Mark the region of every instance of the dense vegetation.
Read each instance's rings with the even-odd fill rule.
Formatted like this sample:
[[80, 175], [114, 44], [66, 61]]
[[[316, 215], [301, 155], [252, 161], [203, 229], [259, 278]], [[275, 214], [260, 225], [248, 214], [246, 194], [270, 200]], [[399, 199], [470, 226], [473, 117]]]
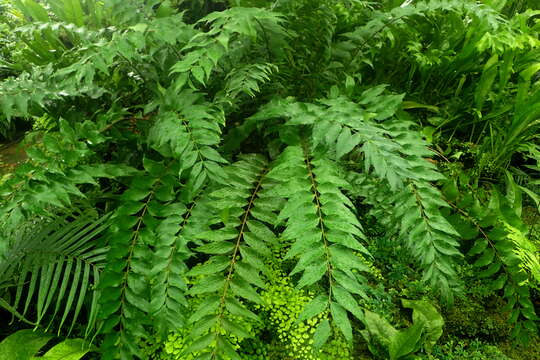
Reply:
[[24, 160], [10, 167], [6, 162], [0, 185], [0, 333], [0, 359], [61, 358], [138, 359], [489, 359], [540, 359], [538, 332], [540, 303], [540, 175], [540, 38], [540, 4], [535, 0], [163, 0], [1, 0], [0, 5], [0, 130], [7, 147], [23, 135]]

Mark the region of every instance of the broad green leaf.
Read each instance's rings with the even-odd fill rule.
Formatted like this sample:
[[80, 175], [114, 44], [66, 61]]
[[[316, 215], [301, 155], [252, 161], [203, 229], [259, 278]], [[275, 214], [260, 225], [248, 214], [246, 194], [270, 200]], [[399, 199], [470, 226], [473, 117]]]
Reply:
[[508, 275], [503, 273], [495, 280], [491, 282], [490, 287], [491, 288], [494, 290], [499, 290], [503, 288], [506, 283], [508, 279]]
[[476, 89], [475, 94], [475, 105], [478, 110], [481, 111], [484, 103], [496, 77], [498, 73], [498, 55], [494, 54], [486, 63], [483, 70], [482, 75]]
[[334, 270], [332, 274], [337, 283], [345, 289], [351, 293], [359, 295], [365, 299], [369, 299], [363, 288], [356, 278], [354, 278], [339, 270]]
[[263, 300], [260, 296], [247, 281], [240, 279], [236, 278], [231, 282], [230, 286], [233, 293], [248, 300], [258, 304], [262, 304]]
[[225, 305], [227, 309], [231, 312], [231, 314], [243, 317], [249, 318], [255, 321], [260, 322], [260, 318], [256, 314], [249, 310], [242, 304], [237, 300], [233, 298], [227, 298], [225, 302]]
[[424, 346], [429, 350], [434, 346], [443, 333], [444, 319], [435, 307], [430, 303], [424, 300], [412, 300], [402, 299], [402, 303], [404, 307], [413, 309], [413, 323], [424, 323], [424, 337], [426, 338]]
[[27, 360], [33, 358], [41, 348], [47, 344], [53, 337], [53, 336], [29, 329], [20, 330], [12, 334], [3, 340], [0, 344], [0, 360]]
[[348, 128], [344, 128], [340, 134], [337, 140], [336, 147], [336, 158], [339, 159], [354, 149], [360, 142], [360, 138], [352, 134]]
[[348, 249], [342, 246], [338, 245], [333, 245], [329, 247], [332, 261], [336, 268], [342, 268], [347, 269], [354, 268], [360, 271], [367, 272], [371, 272], [367, 265], [362, 262], [358, 256]]
[[373, 336], [379, 339], [384, 343], [389, 344], [390, 340], [397, 335], [397, 331], [388, 321], [377, 314], [367, 310], [365, 310], [365, 323], [367, 331]]
[[351, 294], [346, 290], [340, 286], [332, 286], [332, 293], [334, 298], [337, 302], [361, 321], [365, 320], [364, 319], [364, 315], [360, 307], [357, 302]]
[[298, 289], [311, 285], [320, 280], [326, 273], [328, 269], [325, 263], [321, 263], [323, 264], [318, 264], [307, 267], [304, 271], [302, 276], [297, 285]]
[[191, 72], [192, 74], [195, 78], [198, 81], [202, 84], [205, 85], [205, 74], [203, 68], [199, 66], [196, 66], [191, 68]]
[[266, 288], [266, 284], [259, 275], [257, 270], [252, 267], [249, 263], [245, 262], [240, 262], [235, 264], [235, 272], [241, 277], [248, 282], [261, 288], [264, 289]]
[[217, 344], [218, 348], [226, 354], [228, 359], [235, 360], [242, 360], [236, 351], [227, 339], [220, 335], [218, 335], [217, 340]]
[[404, 330], [399, 331], [393, 338], [392, 336], [389, 346], [389, 354], [391, 360], [396, 360], [415, 352], [420, 348], [421, 344], [420, 342], [423, 330], [424, 330], [424, 322], [415, 322], [412, 326]]
[[191, 276], [210, 275], [220, 272], [224, 270], [229, 266], [231, 262], [229, 258], [225, 256], [217, 256], [212, 258], [209, 262], [202, 264], [198, 265], [190, 270], [187, 275]]
[[482, 267], [492, 263], [493, 260], [495, 255], [495, 251], [491, 248], [487, 248], [481, 256], [475, 261], [473, 265], [476, 267]]
[[475, 245], [469, 250], [468, 255], [471, 256], [477, 255], [482, 253], [483, 252], [484, 252], [488, 245], [488, 240], [484, 238], [479, 238], [481, 239], [476, 240]]
[[211, 276], [206, 277], [201, 281], [197, 282], [188, 292], [192, 295], [197, 295], [207, 293], [211, 293], [215, 292], [223, 287], [225, 280], [221, 275], [217, 275]]
[[193, 325], [191, 329], [190, 336], [191, 338], [195, 339], [205, 334], [216, 324], [219, 319], [220, 318], [216, 315], [209, 315], [202, 318], [194, 324]]
[[86, 354], [90, 351], [87, 344], [81, 339], [68, 339], [56, 345], [52, 348], [39, 359], [48, 360], [79, 360]]
[[240, 339], [244, 338], [248, 338], [252, 336], [241, 326], [241, 325], [229, 320], [225, 318], [224, 318], [222, 319], [221, 320], [221, 324], [226, 331], [240, 338]]
[[197, 250], [199, 252], [216, 255], [228, 254], [229, 253], [235, 249], [235, 244], [225, 241], [218, 241], [220, 242], [215, 242], [203, 245], [198, 247]]
[[199, 321], [203, 317], [215, 312], [219, 308], [220, 302], [220, 298], [215, 295], [209, 295], [211, 296], [206, 296], [199, 306], [198, 306], [196, 311], [191, 314], [188, 321], [192, 323]]
[[488, 268], [480, 272], [478, 272], [477, 276], [480, 278], [488, 278], [494, 275], [501, 269], [502, 265], [502, 263], [500, 262], [494, 262], [490, 264]]
[[183, 354], [191, 354], [198, 351], [202, 350], [208, 347], [212, 342], [215, 338], [215, 334], [211, 333], [199, 338], [192, 343], [184, 350]]

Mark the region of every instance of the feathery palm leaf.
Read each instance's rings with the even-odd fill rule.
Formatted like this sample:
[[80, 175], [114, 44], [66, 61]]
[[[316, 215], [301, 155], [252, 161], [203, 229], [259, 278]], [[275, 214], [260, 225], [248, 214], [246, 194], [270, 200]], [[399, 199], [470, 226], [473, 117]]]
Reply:
[[50, 222], [38, 221], [28, 227], [11, 245], [0, 262], [0, 284], [6, 287], [4, 295], [11, 295], [8, 301], [2, 301], [0, 305], [12, 312], [22, 308], [22, 317], [28, 317], [31, 311], [37, 325], [44, 322], [45, 318], [50, 319], [49, 327], [53, 321], [59, 320], [59, 330], [66, 321], [69, 314], [71, 314], [70, 332], [75, 324], [87, 297], [91, 296], [91, 302], [87, 328], [87, 334], [94, 327], [98, 293], [94, 289], [98, 282], [107, 249], [97, 244], [96, 239], [110, 224], [109, 215], [99, 217], [87, 211], [76, 214], [62, 215]]

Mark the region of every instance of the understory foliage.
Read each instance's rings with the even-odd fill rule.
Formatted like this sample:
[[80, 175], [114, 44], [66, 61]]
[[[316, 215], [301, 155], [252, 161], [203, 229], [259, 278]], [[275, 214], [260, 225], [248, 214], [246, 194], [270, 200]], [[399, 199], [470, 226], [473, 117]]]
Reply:
[[[540, 270], [535, 223], [526, 219], [527, 213], [537, 213], [540, 151], [537, 139], [540, 102], [538, 5], [523, 1], [421, 0], [408, 1], [318, 0], [279, 1], [90, 0], [0, 1], [0, 133], [7, 139], [27, 128], [23, 144], [28, 159], [0, 180], [0, 305], [14, 322], [87, 339], [98, 349], [101, 359], [332, 359], [351, 358], [359, 342], [376, 356], [400, 360], [414, 353], [431, 354], [443, 332], [442, 310], [457, 306], [477, 288], [501, 300], [513, 341], [521, 344], [537, 337]], [[380, 300], [386, 296], [414, 312], [396, 329]], [[395, 268], [409, 268], [409, 275], [423, 290], [395, 293]]]

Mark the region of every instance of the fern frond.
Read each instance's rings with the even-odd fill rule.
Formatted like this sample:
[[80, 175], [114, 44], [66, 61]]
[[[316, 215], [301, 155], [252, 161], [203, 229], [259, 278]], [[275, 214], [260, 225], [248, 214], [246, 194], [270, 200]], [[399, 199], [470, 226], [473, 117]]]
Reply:
[[520, 260], [520, 266], [523, 272], [527, 273], [531, 279], [532, 285], [537, 287], [540, 286], [540, 261], [537, 255], [539, 251], [533, 242], [528, 239], [522, 231], [508, 224], [505, 223], [508, 236], [514, 243], [514, 252]]
[[[156, 248], [154, 256], [162, 259], [160, 263], [153, 265], [152, 272], [154, 279], [151, 291], [151, 303], [155, 311], [155, 329], [164, 336], [170, 331], [176, 331], [185, 325], [185, 312], [189, 305], [185, 295], [187, 288], [185, 273], [189, 272], [185, 263], [193, 254], [188, 245], [196, 244], [201, 245], [197, 235], [210, 230], [208, 216], [212, 209], [209, 197], [205, 194], [196, 196], [187, 206], [182, 221], [178, 225], [176, 217], [166, 218], [160, 226], [165, 226], [171, 230], [166, 234], [161, 233], [161, 248]], [[176, 214], [179, 204], [172, 204], [162, 212], [163, 207], [157, 207], [159, 216], [170, 216], [172, 209]], [[178, 230], [178, 234], [173, 234], [174, 229]]]
[[[455, 271], [455, 257], [461, 257], [456, 238], [458, 234], [440, 213], [440, 208], [448, 206], [440, 193], [431, 183], [444, 178], [427, 158], [433, 155], [420, 135], [411, 128], [413, 124], [405, 119], [391, 120], [401, 101], [402, 96], [390, 95], [382, 95], [385, 86], [377, 86], [363, 92], [357, 104], [343, 97], [321, 100], [319, 104], [301, 103], [286, 101], [277, 102], [262, 110], [262, 118], [284, 116], [288, 119], [286, 125], [312, 126], [311, 136], [314, 145], [334, 154], [337, 160], [347, 155], [356, 158], [363, 156], [364, 172], [373, 174], [389, 185], [381, 201], [373, 200], [378, 205], [391, 203], [394, 207], [384, 216], [390, 216], [394, 221], [387, 223], [393, 226], [393, 232], [397, 227], [403, 241], [420, 262], [424, 272], [424, 279], [429, 282], [443, 294], [450, 301], [452, 297], [452, 289], [458, 289], [457, 275]], [[386, 119], [382, 124], [375, 121]]]
[[[52, 103], [62, 103], [79, 96], [87, 96], [94, 99], [117, 90], [117, 83], [100, 81], [119, 70], [129, 78], [139, 81], [161, 81], [162, 85], [171, 82], [166, 75], [172, 61], [179, 56], [174, 47], [184, 45], [196, 31], [183, 22], [181, 14], [161, 19], [155, 19], [139, 27], [134, 26], [125, 29], [105, 28], [98, 31], [81, 30], [73, 25], [59, 24], [48, 22], [40, 25], [30, 24], [20, 28], [20, 36], [34, 36], [35, 27], [52, 32], [52, 36], [56, 36], [56, 32], [73, 31], [73, 36], [78, 36], [79, 42], [72, 44], [73, 48], [63, 51], [70, 54], [63, 57], [64, 61], [60, 64], [50, 59], [52, 52], [38, 40], [43, 49], [32, 49], [49, 57], [42, 59], [38, 55], [30, 56], [29, 64], [17, 64], [23, 67], [33, 68], [30, 74], [24, 72], [17, 77], [4, 80], [0, 86], [0, 110], [6, 117], [8, 124], [12, 116], [26, 117]], [[140, 51], [145, 47], [149, 48], [147, 52]], [[43, 64], [37, 68], [34, 63]], [[149, 101], [149, 106], [156, 102]], [[160, 76], [157, 70], [161, 70]]]
[[260, 90], [260, 85], [270, 80], [270, 76], [278, 69], [276, 65], [269, 63], [264, 64], [250, 64], [233, 70], [226, 75], [226, 83], [223, 96], [226, 101], [232, 102], [243, 93], [253, 98]]
[[[363, 313], [352, 294], [366, 296], [361, 284], [366, 281], [357, 272], [369, 272], [369, 269], [354, 252], [357, 251], [370, 256], [370, 254], [358, 240], [364, 238], [360, 224], [352, 211], [354, 207], [350, 200], [342, 193], [342, 188], [348, 188], [349, 184], [341, 178], [336, 164], [322, 157], [320, 153], [314, 153], [306, 146], [288, 146], [281, 155], [269, 175], [282, 183], [276, 190], [288, 199], [278, 218], [278, 224], [285, 219], [287, 225], [281, 236], [293, 243], [284, 259], [297, 258], [297, 263], [290, 275], [302, 274], [297, 283], [298, 288], [319, 284], [322, 288], [322, 293], [307, 305], [298, 321], [302, 321], [323, 313], [341, 330], [348, 341], [352, 340], [352, 328], [347, 312], [363, 321]], [[330, 336], [331, 329], [327, 319], [319, 325], [314, 341], [320, 348]]]
[[355, 189], [354, 193], [361, 198], [364, 203], [371, 206], [370, 215], [374, 216], [386, 230], [386, 239], [392, 241], [400, 241], [414, 258], [423, 272], [423, 280], [439, 293], [446, 302], [451, 303], [455, 294], [462, 290], [462, 284], [459, 280], [456, 271], [457, 260], [463, 257], [459, 249], [459, 234], [443, 213], [448, 206], [439, 190], [428, 183], [410, 181], [397, 192], [393, 191], [388, 184], [378, 179], [369, 178], [369, 176], [354, 174]]
[[312, 125], [312, 131], [311, 135], [314, 146], [320, 145], [330, 148], [336, 159], [340, 159], [355, 149], [364, 152], [366, 171], [373, 167], [376, 174], [382, 178], [386, 178], [393, 188], [400, 186], [404, 178], [414, 177], [414, 172], [410, 172], [407, 160], [398, 154], [401, 150], [398, 144], [389, 139], [390, 135], [384, 127], [377, 124], [373, 119], [381, 120], [392, 116], [399, 106], [402, 96], [379, 96], [385, 87], [380, 87], [374, 91], [367, 91], [362, 94], [362, 103], [365, 107], [342, 97], [321, 100], [319, 104], [279, 101], [272, 103], [262, 109], [260, 113], [254, 116], [258, 119], [283, 116], [288, 118], [287, 125]]
[[[14, 31], [17, 36], [25, 37], [27, 39], [35, 39], [36, 32], [40, 38], [45, 37], [39, 43], [40, 46], [49, 45], [54, 48], [52, 50], [60, 51], [61, 50], [68, 50], [68, 47], [60, 40], [61, 36], [67, 36], [71, 42], [70, 47], [76, 46], [80, 43], [84, 43], [89, 44], [96, 41], [104, 37], [114, 29], [112, 28], [105, 28], [97, 30], [91, 30], [82, 26], [79, 26], [73, 23], [57, 22], [50, 21], [46, 22], [37, 21], [15, 28]], [[54, 35], [53, 39], [54, 43], [47, 43], [47, 41], [51, 35]], [[39, 34], [44, 34], [40, 37]], [[55, 56], [61, 55], [60, 53]]]
[[424, 272], [424, 280], [432, 284], [433, 288], [438, 289], [447, 301], [452, 301], [452, 293], [459, 290], [461, 286], [455, 270], [456, 260], [463, 256], [459, 250], [458, 238], [459, 234], [443, 215], [440, 210], [449, 207], [442, 194], [432, 183], [445, 178], [438, 171], [436, 166], [427, 160], [433, 153], [422, 138], [420, 134], [412, 129], [412, 124], [404, 119], [386, 122], [386, 128], [399, 146], [403, 155], [407, 161], [407, 166], [414, 175], [409, 180], [403, 192], [395, 198], [395, 208], [393, 217], [400, 222], [400, 235], [404, 240], [414, 256], [421, 261]]
[[510, 312], [509, 322], [515, 326], [512, 333], [514, 338], [524, 341], [530, 333], [537, 333], [536, 322], [540, 319], [536, 314], [527, 282], [530, 276], [522, 269], [528, 262], [519, 256], [524, 249], [519, 246], [522, 242], [515, 242], [524, 225], [508, 206], [504, 198], [493, 192], [490, 204], [485, 206], [471, 196], [464, 196], [458, 199], [456, 205], [452, 204], [458, 213], [454, 217], [454, 222], [464, 238], [471, 241], [472, 245], [467, 253], [467, 258], [477, 270], [477, 276], [481, 279], [489, 279], [490, 288], [495, 291], [504, 290], [504, 294], [507, 304], [503, 309]]
[[440, 290], [444, 297], [451, 301], [453, 291], [459, 289], [459, 283], [455, 269], [455, 257], [462, 257], [458, 249], [459, 245], [456, 239], [459, 235], [452, 226], [440, 212], [440, 208], [447, 206], [438, 190], [431, 185], [412, 182], [407, 187], [407, 191], [401, 194], [395, 204], [395, 217], [401, 220], [400, 234], [413, 255], [420, 260], [424, 273], [424, 280], [430, 283], [433, 288]]
[[151, 145], [163, 155], [181, 160], [180, 176], [184, 172], [188, 173], [188, 180], [186, 187], [193, 195], [205, 184], [207, 178], [222, 184], [226, 179], [226, 175], [219, 163], [228, 163], [215, 149], [221, 140], [221, 128], [224, 124], [223, 114], [217, 109], [213, 109], [209, 104], [204, 102], [201, 95], [190, 90], [185, 90], [179, 95], [169, 96], [169, 102], [164, 105], [164, 112], [158, 115], [156, 122], [150, 130], [148, 140]]
[[266, 9], [233, 7], [224, 11], [211, 13], [198, 22], [211, 28], [207, 33], [202, 32], [193, 37], [190, 42], [181, 50], [187, 52], [186, 56], [170, 68], [172, 74], [179, 74], [175, 82], [177, 89], [189, 81], [192, 85], [191, 77], [204, 86], [222, 58], [230, 54], [233, 48], [232, 44], [239, 38], [243, 38], [253, 41], [257, 40], [258, 36], [268, 28], [272, 31], [275, 37], [287, 37], [286, 33], [281, 24], [283, 20], [282, 16]]
[[27, 117], [29, 113], [29, 104], [43, 105], [45, 99], [53, 99], [60, 98], [53, 92], [57, 87], [50, 88], [43, 80], [52, 74], [52, 69], [48, 68], [38, 73], [29, 74], [25, 72], [16, 78], [8, 78], [2, 81], [0, 93], [0, 109], [2, 114], [5, 119], [2, 119], [2, 127], [4, 132], [8, 129], [11, 124], [12, 117]]
[[[182, 276], [186, 268], [183, 262], [186, 256], [185, 251], [175, 240], [183, 220], [182, 216], [187, 210], [184, 204], [177, 200], [178, 185], [177, 176], [179, 166], [177, 162], [172, 162], [167, 165], [145, 158], [144, 163], [145, 174], [134, 179], [130, 187], [121, 197], [122, 204], [113, 214], [114, 223], [108, 237], [111, 248], [107, 255], [107, 263], [100, 286], [101, 291], [99, 319], [101, 320], [100, 332], [106, 335], [103, 345], [104, 358], [114, 358], [118, 354], [126, 358], [131, 358], [135, 355], [141, 357], [135, 340], [148, 334], [147, 326], [152, 316], [157, 316], [163, 324], [165, 320], [171, 323], [171, 318], [163, 318], [169, 314], [182, 315], [182, 308], [187, 305], [183, 293], [187, 288]], [[178, 327], [182, 325], [182, 316], [176, 319]]]
[[[98, 130], [97, 124], [87, 121], [71, 126], [66, 120], [60, 120], [60, 133], [52, 133], [44, 135], [42, 143], [31, 146], [26, 150], [29, 160], [18, 167], [8, 180], [1, 184], [0, 189], [5, 196], [0, 203], [0, 216], [2, 216], [2, 229], [8, 233], [14, 229], [23, 221], [32, 216], [38, 215], [46, 217], [54, 213], [53, 208], [64, 209], [71, 205], [74, 199], [84, 199], [85, 195], [81, 192], [80, 187], [85, 184], [97, 186], [99, 178], [108, 178], [112, 179], [125, 176], [130, 176], [137, 173], [136, 169], [123, 164], [93, 163], [92, 157], [95, 153], [95, 147], [107, 140]], [[87, 139], [92, 139], [92, 146]]]
[[257, 290], [267, 286], [260, 275], [269, 273], [264, 261], [271, 253], [269, 245], [277, 240], [270, 226], [276, 218], [275, 212], [279, 202], [270, 191], [274, 182], [267, 178], [268, 166], [267, 161], [260, 156], [246, 156], [226, 169], [230, 178], [228, 185], [212, 192], [213, 203], [212, 222], [222, 227], [197, 235], [204, 243], [195, 250], [209, 257], [207, 261], [192, 268], [188, 274], [198, 279], [188, 292], [193, 296], [204, 295], [205, 299], [195, 310], [189, 319], [192, 324], [190, 336], [193, 342], [185, 353], [197, 352], [197, 359], [217, 359], [225, 355], [233, 359], [239, 358], [232, 346], [230, 336], [234, 335], [240, 339], [251, 337], [238, 320], [259, 321], [258, 317], [247, 307], [246, 303], [260, 304], [262, 299]]
[[466, 16], [470, 16], [480, 20], [486, 23], [495, 30], [507, 23], [499, 13], [488, 6], [472, 2], [456, 0], [436, 0], [434, 1], [421, 1], [415, 4], [409, 4], [405, 6], [396, 7], [387, 12], [383, 12], [377, 11], [373, 12], [371, 19], [364, 25], [359, 27], [353, 32], [346, 34], [347, 37], [360, 42], [364, 45], [376, 37], [384, 36], [383, 30], [391, 32], [396, 28], [407, 24], [406, 19], [415, 16], [425, 17], [434, 13], [442, 13], [446, 11], [455, 12]]

